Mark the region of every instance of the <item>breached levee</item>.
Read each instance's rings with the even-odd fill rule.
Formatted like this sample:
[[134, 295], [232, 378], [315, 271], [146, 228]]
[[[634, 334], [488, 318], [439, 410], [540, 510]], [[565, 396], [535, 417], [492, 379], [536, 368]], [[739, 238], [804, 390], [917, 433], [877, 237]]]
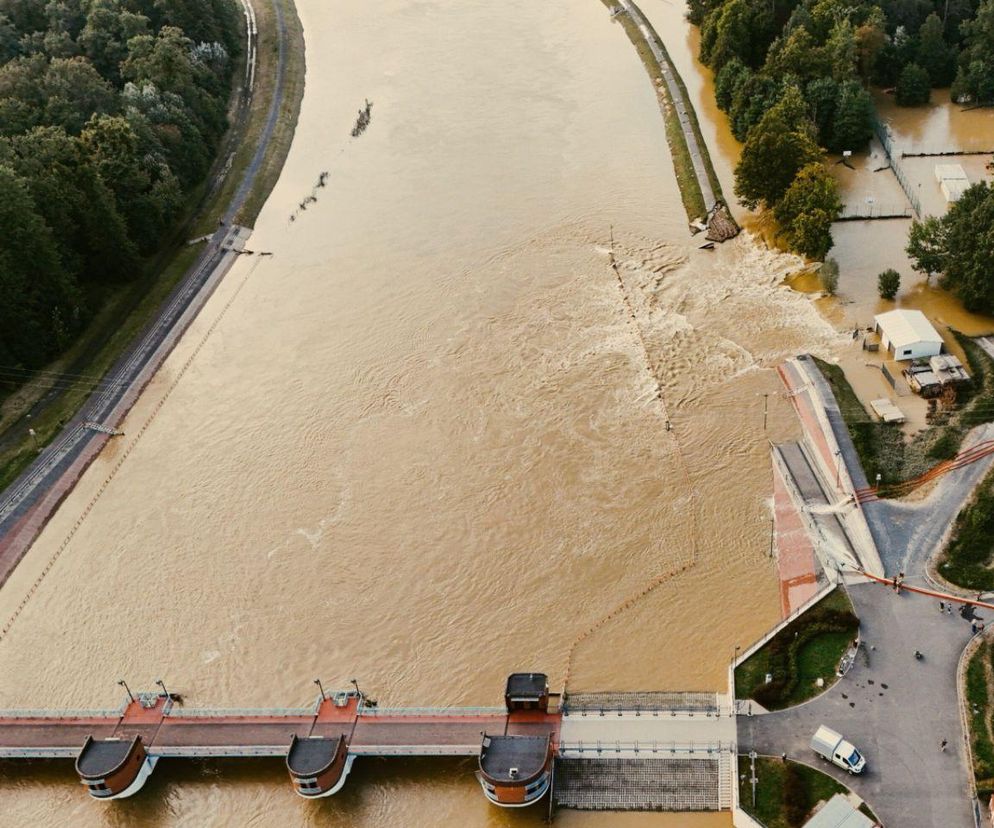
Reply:
[[689, 101], [685, 87], [658, 35], [633, 0], [617, 0], [621, 5], [615, 6], [612, 0], [603, 0], [611, 11], [611, 17], [620, 21], [640, 55], [659, 98], [676, 175], [684, 206], [691, 223], [691, 232], [698, 232], [706, 228], [708, 241], [723, 242], [738, 235], [740, 229], [728, 210], [693, 108]]

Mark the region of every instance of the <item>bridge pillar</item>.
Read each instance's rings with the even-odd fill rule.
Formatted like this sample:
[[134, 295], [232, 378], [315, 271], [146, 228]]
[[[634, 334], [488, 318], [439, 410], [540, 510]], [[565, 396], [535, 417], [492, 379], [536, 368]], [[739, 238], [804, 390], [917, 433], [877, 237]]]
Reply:
[[140, 735], [136, 735], [131, 738], [110, 738], [95, 740], [92, 735], [87, 738], [76, 760], [75, 766], [81, 781], [94, 799], [109, 800], [125, 798], [138, 792], [151, 774], [158, 757], [148, 756]]
[[347, 742], [343, 735], [332, 737], [315, 736], [302, 738], [294, 735], [287, 755], [286, 763], [291, 780], [298, 795], [307, 798], [318, 798], [330, 796], [338, 792], [343, 787], [355, 757], [349, 754]]

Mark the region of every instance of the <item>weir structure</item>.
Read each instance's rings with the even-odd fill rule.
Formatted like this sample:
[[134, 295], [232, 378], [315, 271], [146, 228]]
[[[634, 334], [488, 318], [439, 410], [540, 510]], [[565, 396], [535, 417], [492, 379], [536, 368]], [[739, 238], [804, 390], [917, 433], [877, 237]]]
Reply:
[[343, 788], [355, 760], [364, 757], [478, 757], [476, 776], [485, 797], [496, 806], [522, 807], [546, 800], [549, 807], [607, 810], [725, 810], [731, 808], [736, 746], [735, 708], [729, 697], [711, 693], [586, 693], [566, 697], [550, 692], [545, 673], [516, 673], [508, 677], [502, 708], [379, 708], [357, 689], [319, 695], [312, 707], [274, 710], [183, 709], [168, 692], [130, 694], [122, 709], [111, 711], [0, 711], [0, 760], [73, 759], [81, 782], [94, 799], [109, 800], [131, 796], [140, 790], [161, 759], [264, 757], [283, 758], [294, 790], [306, 799], [330, 796]]

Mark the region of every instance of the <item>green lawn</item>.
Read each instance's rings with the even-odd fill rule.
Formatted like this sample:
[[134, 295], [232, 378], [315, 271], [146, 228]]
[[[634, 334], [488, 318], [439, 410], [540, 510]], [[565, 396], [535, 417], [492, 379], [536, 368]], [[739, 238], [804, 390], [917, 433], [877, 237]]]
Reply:
[[979, 485], [971, 502], [962, 509], [956, 519], [950, 541], [943, 553], [939, 565], [939, 571], [946, 580], [965, 588], [984, 591], [994, 589], [994, 495], [994, 471], [990, 471]]
[[[815, 769], [799, 763], [766, 757], [757, 757], [756, 762], [756, 799], [754, 807], [750, 779], [751, 763], [748, 757], [740, 756], [738, 761], [740, 802], [744, 810], [769, 828], [800, 828], [818, 804], [829, 799], [837, 793], [846, 793], [848, 789], [831, 777]], [[872, 819], [877, 819], [865, 804], [860, 809]]]
[[[836, 681], [836, 670], [840, 660], [857, 634], [858, 622], [847, 594], [843, 589], [837, 589], [783, 629], [760, 649], [735, 669], [736, 697], [743, 699], [753, 699], [768, 709], [780, 709], [798, 704], [817, 695]], [[824, 679], [824, 688], [817, 688], [817, 678]], [[773, 675], [773, 682], [766, 683], [767, 674]]]

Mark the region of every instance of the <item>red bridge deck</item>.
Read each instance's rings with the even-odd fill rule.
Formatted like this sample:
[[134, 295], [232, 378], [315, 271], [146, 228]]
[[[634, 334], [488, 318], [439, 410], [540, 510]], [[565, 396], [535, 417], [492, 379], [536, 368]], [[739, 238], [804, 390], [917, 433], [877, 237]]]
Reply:
[[555, 745], [559, 742], [560, 714], [519, 710], [460, 708], [429, 710], [385, 710], [363, 707], [357, 695], [320, 700], [313, 710], [263, 711], [182, 711], [161, 695], [152, 702], [133, 701], [118, 713], [19, 713], [0, 716], [0, 758], [74, 758], [88, 738], [130, 738], [140, 735], [149, 755], [161, 757], [220, 757], [285, 756], [293, 736], [345, 736], [350, 754], [361, 756], [463, 756], [479, 754], [483, 734], [551, 735]]

